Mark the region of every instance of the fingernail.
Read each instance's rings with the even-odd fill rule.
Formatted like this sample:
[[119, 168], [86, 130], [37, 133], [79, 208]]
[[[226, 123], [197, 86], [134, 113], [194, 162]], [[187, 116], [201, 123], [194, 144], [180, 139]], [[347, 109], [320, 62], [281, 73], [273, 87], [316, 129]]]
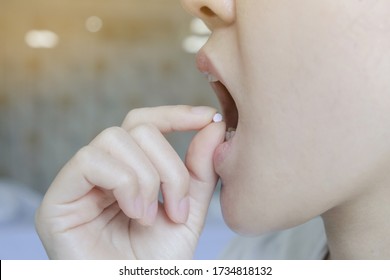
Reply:
[[134, 218], [138, 219], [143, 217], [144, 213], [144, 206], [143, 199], [141, 195], [138, 195], [134, 202], [134, 213], [135, 217]]
[[156, 215], [158, 208], [158, 200], [156, 200], [150, 204], [146, 210], [145, 216], [144, 219], [144, 223], [147, 225], [151, 225], [153, 224], [156, 217]]
[[184, 198], [179, 202], [178, 209], [178, 216], [177, 214], [178, 222], [180, 223], [184, 223], [187, 221], [189, 213], [190, 203], [189, 197], [188, 196]]
[[191, 110], [194, 114], [201, 115], [209, 114], [212, 109], [212, 108], [205, 106], [199, 106], [197, 107], [192, 107]]

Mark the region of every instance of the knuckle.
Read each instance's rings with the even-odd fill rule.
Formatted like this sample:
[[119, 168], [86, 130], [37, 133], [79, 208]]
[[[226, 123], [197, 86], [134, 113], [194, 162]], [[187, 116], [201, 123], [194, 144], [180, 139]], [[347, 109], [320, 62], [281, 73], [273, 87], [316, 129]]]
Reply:
[[123, 132], [122, 128], [121, 128], [117, 126], [113, 126], [113, 127], [106, 128], [103, 132], [104, 135], [109, 135], [107, 136], [115, 135], [119, 135], [117, 134], [121, 135]]
[[120, 189], [128, 189], [132, 195], [136, 195], [134, 194], [138, 193], [138, 181], [134, 173], [130, 171], [126, 171], [128, 172], [122, 172], [116, 179], [115, 183], [115, 188]]
[[83, 165], [85, 163], [90, 161], [92, 153], [93, 153], [93, 149], [91, 146], [87, 145], [78, 150], [74, 157], [74, 161], [79, 164]]
[[137, 108], [133, 109], [127, 113], [125, 120], [130, 120], [134, 118], [134, 117], [138, 115], [141, 109], [140, 108]]
[[134, 109], [130, 111], [129, 111], [126, 116], [124, 120], [124, 123], [130, 125], [132, 121], [134, 118], [134, 117], [137, 113], [136, 111], [140, 109]]
[[149, 123], [143, 123], [145, 124], [140, 124], [133, 128], [130, 133], [133, 137], [146, 136], [153, 137], [151, 136], [156, 135], [157, 132], [158, 134], [158, 129], [153, 125]]
[[137, 108], [128, 112], [123, 123], [123, 126], [127, 128], [125, 129], [130, 129], [139, 121], [140, 117], [140, 115], [145, 114], [145, 110], [148, 110], [145, 108]]
[[109, 143], [113, 142], [117, 139], [123, 135], [123, 129], [119, 127], [115, 126], [113, 127], [111, 127], [104, 130], [97, 136], [96, 141], [105, 143]]

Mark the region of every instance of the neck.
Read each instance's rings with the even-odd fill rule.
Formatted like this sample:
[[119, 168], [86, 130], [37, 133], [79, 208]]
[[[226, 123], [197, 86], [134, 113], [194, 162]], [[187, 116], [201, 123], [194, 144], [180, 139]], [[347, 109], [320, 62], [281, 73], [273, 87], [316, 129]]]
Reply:
[[390, 259], [390, 221], [389, 217], [390, 209], [390, 187], [384, 186], [374, 188], [354, 199], [330, 210], [323, 215], [324, 222], [328, 239], [328, 244], [330, 252], [329, 259]]

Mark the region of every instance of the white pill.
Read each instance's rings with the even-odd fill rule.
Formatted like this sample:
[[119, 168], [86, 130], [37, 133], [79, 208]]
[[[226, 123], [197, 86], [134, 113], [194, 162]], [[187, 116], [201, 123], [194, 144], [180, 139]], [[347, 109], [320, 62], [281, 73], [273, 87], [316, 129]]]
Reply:
[[213, 122], [218, 123], [218, 122], [222, 122], [223, 121], [223, 117], [220, 113], [216, 113], [213, 118]]

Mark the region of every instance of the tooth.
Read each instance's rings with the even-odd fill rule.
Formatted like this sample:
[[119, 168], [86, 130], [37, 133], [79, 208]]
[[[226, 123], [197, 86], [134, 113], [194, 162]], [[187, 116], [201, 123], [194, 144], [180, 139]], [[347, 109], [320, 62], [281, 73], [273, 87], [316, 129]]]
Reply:
[[211, 74], [207, 72], [203, 72], [204, 76], [207, 78], [208, 82], [216, 82], [220, 80], [218, 79]]
[[225, 141], [228, 141], [230, 138], [230, 132], [227, 131], [225, 135]]
[[217, 78], [210, 74], [209, 76], [208, 74], [208, 81], [211, 82], [218, 82], [219, 80]]
[[225, 136], [225, 141], [228, 141], [233, 138], [236, 132], [234, 128], [229, 128], [226, 133]]

